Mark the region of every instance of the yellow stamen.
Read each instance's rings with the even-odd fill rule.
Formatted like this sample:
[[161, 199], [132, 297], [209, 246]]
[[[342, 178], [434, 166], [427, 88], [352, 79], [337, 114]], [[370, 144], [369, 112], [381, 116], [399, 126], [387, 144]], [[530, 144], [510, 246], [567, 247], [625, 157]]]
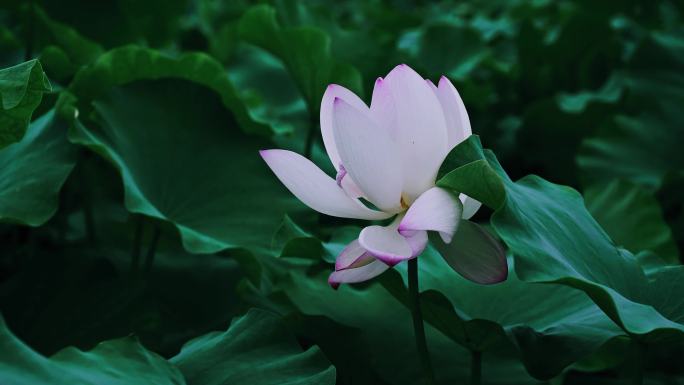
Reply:
[[404, 209], [408, 209], [409, 207], [409, 206], [406, 202], [404, 197], [402, 193], [402, 195], [400, 201], [401, 207]]

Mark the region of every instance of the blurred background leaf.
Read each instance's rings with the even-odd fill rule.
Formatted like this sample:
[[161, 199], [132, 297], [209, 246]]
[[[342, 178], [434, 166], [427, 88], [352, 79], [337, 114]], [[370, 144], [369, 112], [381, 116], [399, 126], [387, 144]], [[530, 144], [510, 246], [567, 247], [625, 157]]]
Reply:
[[0, 112], [0, 149], [22, 139], [31, 119], [33, 113], [40, 103], [44, 93], [51, 91], [51, 87], [39, 61], [35, 59], [18, 65], [0, 70], [0, 100], [2, 104]]
[[60, 190], [77, 161], [77, 151], [65, 138], [66, 124], [55, 116], [55, 112], [52, 110], [32, 122], [22, 140], [0, 150], [0, 220], [15, 222], [33, 226], [39, 226], [45, 223], [57, 210]]

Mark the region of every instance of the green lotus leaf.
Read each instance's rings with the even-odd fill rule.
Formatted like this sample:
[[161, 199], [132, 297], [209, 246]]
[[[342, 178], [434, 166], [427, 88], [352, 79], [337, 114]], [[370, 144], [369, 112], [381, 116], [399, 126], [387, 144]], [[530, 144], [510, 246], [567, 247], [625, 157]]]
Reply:
[[285, 213], [309, 212], [274, 178], [258, 154], [258, 150], [271, 146], [269, 142], [260, 137], [245, 135], [238, 127], [235, 117], [226, 109], [217, 96], [208, 89], [183, 80], [157, 80], [153, 81], [140, 81], [111, 89], [93, 102], [97, 122], [87, 123], [76, 121], [70, 134], [70, 140], [90, 148], [112, 162], [121, 174], [125, 189], [125, 204], [128, 210], [170, 222], [180, 231], [185, 249], [197, 253], [212, 253], [228, 248], [247, 247], [268, 253], [272, 237]]
[[184, 345], [179, 354], [169, 360], [180, 369], [189, 385], [216, 385], [236, 383], [247, 383], [257, 385], [283, 384], [304, 385], [334, 385], [336, 380], [335, 369], [316, 346], [305, 351], [301, 349], [294, 337], [284, 326], [281, 317], [264, 310], [251, 309], [247, 314], [233, 320], [227, 331], [210, 333], [196, 338]]
[[265, 5], [259, 5], [250, 9], [242, 16], [238, 28], [242, 39], [267, 51], [280, 59], [288, 70], [306, 101], [309, 109], [309, 114], [317, 119], [322, 96], [327, 86], [332, 83], [343, 85], [358, 94], [362, 95], [361, 75], [354, 67], [337, 62], [330, 54], [330, 37], [320, 30], [312, 27], [282, 27], [277, 20], [275, 8]]
[[438, 176], [437, 186], [463, 193], [477, 200], [494, 209], [498, 208], [503, 202], [505, 195], [504, 186], [500, 178], [486, 159], [480, 140], [477, 135], [472, 135], [452, 149], [444, 161], [439, 171]]
[[5, 147], [22, 139], [31, 120], [31, 116], [42, 100], [43, 94], [51, 91], [51, 87], [39, 61], [34, 59], [8, 68], [0, 69], [0, 149]]
[[0, 318], [0, 382], [9, 385], [59, 385], [68, 383], [90, 385], [110, 384], [121, 385], [140, 383], [158, 385], [184, 385], [185, 381], [180, 371], [160, 356], [145, 349], [134, 336], [102, 342], [90, 351], [82, 351], [74, 347], [65, 348], [49, 358], [40, 355], [24, 344], [9, 331], [4, 321]]
[[[676, 301], [662, 302], [662, 291], [660, 297], [656, 296], [653, 288], [665, 284], [653, 278], [647, 277], [637, 259], [628, 252], [617, 247], [588, 211], [580, 194], [568, 187], [553, 184], [533, 175], [514, 183], [505, 173], [492, 153], [480, 150], [505, 187], [505, 199], [492, 216], [492, 226], [514, 256], [516, 274], [523, 281], [534, 283], [558, 283], [584, 291], [608, 317], [626, 333], [639, 336], [648, 341], [666, 335], [678, 340], [684, 336], [684, 326], [667, 315], [679, 310]], [[447, 158], [446, 164], [451, 159], [472, 159], [470, 164], [482, 161], [469, 144], [455, 149]], [[490, 191], [485, 187], [492, 185], [492, 181], [481, 177], [470, 192]], [[669, 292], [666, 297], [676, 296], [681, 293]], [[458, 169], [465, 167], [462, 160]], [[479, 144], [474, 139], [470, 143]], [[465, 150], [458, 155], [459, 149]], [[661, 306], [654, 305], [663, 302]]]
[[[583, 140], [577, 159], [583, 179], [587, 185], [596, 184], [616, 178], [625, 179], [653, 190], [659, 188], [668, 173], [681, 170], [684, 165], [684, 156], [677, 139], [684, 135], [684, 126], [678, 123], [679, 113], [675, 106], [661, 108], [659, 112], [633, 116], [619, 115], [605, 125], [594, 135]], [[679, 99], [684, 100], [684, 92]], [[684, 84], [684, 76], [681, 83]]]
[[184, 54], [178, 57], [172, 57], [150, 49], [133, 46], [127, 46], [109, 51], [101, 56], [92, 64], [79, 71], [68, 89], [79, 98], [78, 108], [90, 111], [90, 101], [109, 91], [113, 87], [127, 84], [139, 80], [168, 79], [166, 78], [182, 79], [202, 85], [214, 91], [219, 95], [225, 107], [231, 110], [240, 126], [245, 132], [267, 135], [271, 135], [271, 129], [267, 126], [254, 122], [249, 116], [242, 102], [236, 94], [233, 86], [221, 64], [206, 54], [198, 53], [192, 53]]
[[587, 210], [580, 194], [568, 187], [553, 184], [535, 176], [528, 176], [515, 183], [503, 175], [506, 186], [506, 204], [492, 216], [492, 225], [516, 258], [516, 271], [521, 279], [530, 282], [560, 283], [582, 290], [619, 326], [629, 333], [639, 335], [657, 334], [661, 330], [684, 333], [684, 326], [668, 319], [650, 305], [651, 298], [643, 294], [649, 291], [649, 281], [634, 257], [620, 251]]
[[0, 150], [0, 220], [14, 222], [34, 226], [41, 226], [57, 211], [59, 191], [75, 165], [77, 156], [77, 149], [68, 142], [66, 135], [67, 128], [65, 122], [55, 116], [54, 109], [50, 111], [30, 124], [25, 136], [19, 141]]
[[594, 185], [587, 189], [584, 194], [587, 208], [592, 215], [613, 240], [619, 245], [626, 248], [634, 253], [650, 250], [670, 263], [675, 263], [679, 261], [677, 246], [673, 239], [672, 231], [665, 222], [660, 205], [654, 196], [643, 187], [623, 180], [614, 180], [607, 184]]
[[[370, 370], [380, 376], [372, 383], [413, 384], [419, 383], [423, 377], [419, 365], [398, 365], [397, 362], [414, 362], [417, 358], [411, 316], [408, 309], [379, 283], [373, 283], [363, 288], [355, 288], [345, 284], [335, 291], [327, 283], [327, 272], [306, 275], [299, 269], [290, 268], [286, 278], [278, 282], [278, 286], [297, 309], [305, 315], [314, 317], [321, 316], [331, 319], [341, 326], [357, 329], [364, 344], [370, 351], [371, 360], [356, 361], [357, 353], [351, 353], [353, 357], [346, 356], [345, 360], [352, 360], [351, 366], [354, 371], [361, 371], [360, 367], [370, 366]], [[438, 383], [463, 383], [469, 378], [470, 352], [428, 324], [426, 328], [427, 341]], [[491, 354], [483, 354], [483, 381], [487, 384], [538, 384], [539, 382], [530, 377], [517, 359], [513, 347], [500, 342]], [[320, 339], [316, 341], [321, 347], [328, 346], [334, 350], [343, 350], [350, 341], [346, 340], [335, 343], [339, 338], [338, 332], [324, 333], [316, 333]], [[334, 353], [325, 352], [329, 357]]]
[[[419, 280], [421, 287], [421, 305], [426, 321], [456, 342], [470, 350], [484, 352], [483, 356], [494, 353], [507, 339], [518, 351], [529, 373], [540, 379], [549, 379], [558, 375], [569, 365], [596, 352], [603, 344], [625, 334], [593, 302], [582, 293], [567, 287], [526, 282], [518, 278], [512, 268], [507, 281], [494, 285], [479, 285], [464, 278], [452, 270], [434, 248], [428, 248], [419, 258]], [[383, 285], [404, 303], [408, 304], [406, 296], [406, 269], [399, 265], [400, 278], [387, 273], [382, 277]]]

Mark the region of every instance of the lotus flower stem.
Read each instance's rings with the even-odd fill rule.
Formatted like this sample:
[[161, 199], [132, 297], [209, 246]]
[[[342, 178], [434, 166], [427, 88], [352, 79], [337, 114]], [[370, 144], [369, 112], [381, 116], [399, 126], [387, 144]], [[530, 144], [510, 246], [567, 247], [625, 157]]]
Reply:
[[422, 314], [420, 307], [418, 281], [418, 261], [416, 257], [408, 261], [408, 283], [409, 299], [411, 307], [416, 345], [426, 384], [430, 385], [435, 384], [435, 378], [427, 346]]
[[471, 358], [470, 385], [481, 385], [482, 369], [482, 352], [473, 350], [471, 352]]

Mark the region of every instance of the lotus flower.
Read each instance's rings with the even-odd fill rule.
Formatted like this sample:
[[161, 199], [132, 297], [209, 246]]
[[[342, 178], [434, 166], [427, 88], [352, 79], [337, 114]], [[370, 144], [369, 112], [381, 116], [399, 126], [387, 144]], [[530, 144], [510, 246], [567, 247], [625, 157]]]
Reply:
[[321, 134], [327, 153], [337, 172], [336, 179], [331, 178], [305, 157], [290, 151], [276, 149], [260, 151], [261, 156], [283, 184], [301, 201], [318, 212], [337, 217], [370, 220], [394, 219], [387, 226], [371, 225], [364, 228], [357, 239], [350, 243], [336, 259], [335, 270], [329, 277], [329, 283], [335, 288], [341, 284], [365, 281], [378, 275], [398, 263], [416, 257], [423, 252], [428, 242], [427, 231], [437, 231], [446, 244], [451, 241], [461, 218], [469, 219], [482, 204], [466, 195], [455, 196], [452, 192], [434, 186], [439, 167], [451, 149], [472, 134], [465, 107], [456, 89], [445, 76], [440, 79], [438, 86], [424, 79], [407, 65], [398, 65], [384, 78], [378, 78], [374, 88], [370, 108], [354, 93], [338, 85], [329, 85], [323, 97], [320, 112]]

